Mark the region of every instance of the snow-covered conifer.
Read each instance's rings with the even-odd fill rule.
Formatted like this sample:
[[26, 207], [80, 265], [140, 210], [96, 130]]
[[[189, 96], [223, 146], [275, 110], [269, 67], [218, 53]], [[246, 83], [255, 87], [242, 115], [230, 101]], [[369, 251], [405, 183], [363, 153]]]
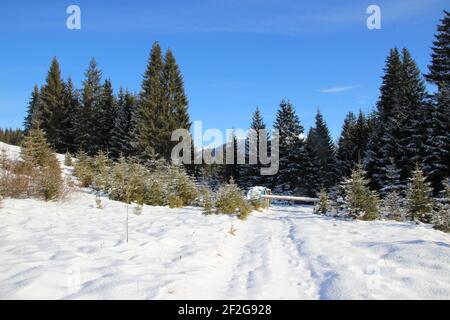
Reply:
[[416, 164], [416, 167], [413, 173], [408, 186], [407, 199], [407, 207], [409, 216], [411, 220], [415, 221], [419, 221], [429, 223], [431, 220], [433, 209], [433, 202], [430, 196], [432, 191], [430, 184], [426, 179], [423, 172], [418, 164]]
[[373, 220], [379, 218], [379, 210], [378, 206], [379, 200], [377, 193], [369, 189], [369, 184], [370, 180], [365, 178], [366, 173], [362, 168], [361, 164], [357, 164], [353, 170], [349, 178], [345, 179], [341, 185], [345, 194], [344, 203], [345, 208], [349, 217], [364, 220]]

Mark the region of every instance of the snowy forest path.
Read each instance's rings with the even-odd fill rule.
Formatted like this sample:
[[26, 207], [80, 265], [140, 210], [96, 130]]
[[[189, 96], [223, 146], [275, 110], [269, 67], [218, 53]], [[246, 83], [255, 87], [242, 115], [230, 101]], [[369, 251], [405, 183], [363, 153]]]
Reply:
[[236, 258], [228, 285], [228, 294], [232, 296], [245, 294], [248, 299], [259, 297], [270, 299], [287, 299], [292, 298], [299, 299], [315, 299], [319, 298], [318, 287], [313, 278], [306, 256], [302, 254], [298, 245], [301, 241], [295, 231], [295, 227], [290, 218], [295, 213], [291, 211], [276, 210], [276, 212], [271, 210], [262, 213], [252, 215], [247, 222], [243, 241], [240, 256]]

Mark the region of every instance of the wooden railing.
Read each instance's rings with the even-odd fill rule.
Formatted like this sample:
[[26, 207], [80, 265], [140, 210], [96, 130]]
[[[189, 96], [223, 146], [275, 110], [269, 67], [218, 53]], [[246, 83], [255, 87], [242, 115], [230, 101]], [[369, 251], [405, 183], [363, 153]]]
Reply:
[[[294, 196], [276, 195], [270, 194], [272, 195], [261, 195], [261, 198], [269, 200], [278, 200], [295, 201], [305, 203], [309, 203], [314, 204], [318, 202], [319, 200], [318, 198], [304, 197]], [[270, 206], [270, 201], [269, 204]]]

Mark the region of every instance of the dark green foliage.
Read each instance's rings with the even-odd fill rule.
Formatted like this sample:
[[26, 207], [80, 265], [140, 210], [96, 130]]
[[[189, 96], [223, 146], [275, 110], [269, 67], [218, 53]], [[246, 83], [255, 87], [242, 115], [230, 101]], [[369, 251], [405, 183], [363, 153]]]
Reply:
[[127, 90], [124, 91], [120, 88], [118, 96], [118, 112], [111, 135], [110, 148], [110, 154], [113, 159], [117, 159], [121, 155], [127, 157], [131, 155], [133, 151], [131, 142], [133, 138], [133, 124], [132, 119], [137, 105], [137, 101], [135, 96]]
[[42, 113], [40, 124], [40, 126], [46, 134], [47, 139], [49, 143], [56, 151], [61, 152], [66, 151], [61, 135], [62, 131], [65, 130], [64, 126], [67, 115], [65, 111], [64, 100], [64, 83], [61, 77], [61, 73], [58, 61], [55, 56], [52, 60], [50, 68], [47, 76], [46, 83], [42, 88], [40, 92], [40, 109]]
[[139, 105], [134, 117], [135, 135], [134, 147], [137, 155], [145, 160], [156, 157], [155, 156], [170, 160], [172, 147], [177, 143], [171, 141], [172, 132], [176, 129], [190, 129], [190, 122], [187, 107], [188, 102], [184, 90], [183, 79], [175, 58], [170, 49], [166, 53], [165, 58], [162, 57], [162, 50], [156, 41], [152, 48], [143, 81], [139, 101]]
[[341, 135], [339, 139], [336, 155], [338, 169], [341, 176], [348, 176], [350, 173], [352, 168], [364, 158], [369, 138], [371, 134], [371, 129], [369, 121], [364, 113], [360, 110], [357, 119], [351, 111], [345, 119]]
[[[240, 166], [241, 170], [241, 181], [238, 181], [238, 185], [246, 189], [253, 186], [266, 186], [270, 182], [268, 177], [261, 174], [261, 168], [265, 166], [261, 164], [260, 153], [260, 136], [266, 128], [262, 115], [258, 107], [257, 107], [252, 117], [250, 128], [246, 141], [245, 149], [246, 153], [245, 156], [246, 164]], [[266, 133], [266, 140], [269, 145], [268, 132]], [[269, 146], [268, 144], [268, 151], [270, 153]]]
[[106, 151], [110, 150], [111, 144], [111, 136], [113, 132], [115, 125], [116, 118], [118, 113], [118, 107], [116, 99], [114, 95], [111, 81], [107, 79], [104, 83], [102, 87], [100, 99], [100, 103], [98, 111], [98, 132], [100, 140], [99, 141], [99, 150]]
[[428, 129], [431, 125], [431, 118], [432, 112], [431, 105], [426, 101], [427, 95], [426, 89], [419, 70], [415, 62], [407, 49], [403, 49], [402, 52], [403, 61], [402, 59], [401, 105], [399, 112], [402, 115], [398, 117], [400, 124], [399, 133], [398, 137], [400, 150], [397, 150], [396, 164], [400, 170], [401, 180], [406, 181], [414, 168], [414, 163], [421, 163], [425, 155], [425, 144], [428, 134]]
[[135, 132], [135, 138], [134, 145], [136, 155], [145, 160], [151, 159], [158, 155], [163, 156], [160, 151], [164, 151], [164, 139], [160, 133], [166, 132], [167, 120], [167, 111], [163, 106], [164, 95], [163, 78], [163, 72], [164, 66], [161, 49], [156, 41], [152, 47], [146, 70], [144, 74], [141, 91], [139, 99], [139, 105], [135, 114], [134, 120]]
[[427, 95], [424, 84], [416, 64], [407, 49], [402, 49], [402, 60], [396, 49], [392, 49], [388, 58], [382, 85], [380, 90], [381, 94], [377, 106], [377, 112], [375, 126], [369, 144], [365, 159], [365, 166], [372, 180], [372, 186], [379, 190], [388, 184], [387, 168], [392, 162], [400, 172], [400, 184], [405, 185], [416, 162], [422, 162], [426, 154], [426, 141], [428, 137], [428, 129], [431, 125], [432, 107], [427, 101]]
[[37, 85], [35, 85], [27, 108], [27, 113], [26, 117], [24, 121], [24, 134], [26, 135], [32, 127], [36, 127], [41, 126], [42, 118], [42, 107], [40, 101], [40, 91]]
[[76, 137], [78, 133], [77, 129], [77, 118], [80, 112], [80, 106], [79, 95], [74, 86], [71, 79], [70, 77], [64, 85], [64, 99], [62, 107], [62, 114], [61, 125], [58, 126], [57, 130], [60, 137], [60, 149], [57, 151], [61, 153], [65, 151], [74, 152], [78, 150], [76, 143]]
[[85, 78], [81, 95], [81, 107], [77, 122], [78, 134], [76, 137], [76, 143], [79, 149], [83, 149], [90, 155], [95, 155], [101, 148], [103, 143], [100, 131], [102, 119], [100, 114], [102, 99], [102, 87], [100, 83], [102, 73], [97, 67], [96, 59], [92, 58], [88, 68], [85, 73]]
[[322, 188], [329, 188], [335, 184], [337, 180], [337, 168], [335, 154], [335, 147], [332, 141], [329, 130], [320, 112], [317, 112], [316, 118], [315, 127], [310, 130], [307, 139], [307, 148], [310, 159], [311, 159], [313, 172], [311, 181], [314, 189], [313, 190], [317, 192]]
[[443, 177], [450, 177], [450, 94], [450, 89], [445, 85], [441, 85], [438, 92], [433, 98], [434, 106], [431, 124], [428, 129], [428, 133], [426, 143], [426, 154], [424, 158], [424, 163], [423, 168], [433, 186], [435, 195], [442, 189], [441, 181]]
[[23, 139], [24, 134], [22, 130], [18, 129], [7, 128], [5, 129], [0, 128], [0, 142], [3, 142], [9, 144], [18, 146], [19, 145], [20, 145]]
[[431, 65], [428, 66], [429, 72], [426, 76], [427, 80], [438, 85], [438, 86], [443, 85], [450, 86], [450, 12], [444, 10], [444, 17], [441, 21], [441, 23], [437, 28], [437, 32], [435, 41], [433, 41], [432, 53], [431, 58]]
[[299, 119], [289, 101], [282, 100], [274, 124], [274, 128], [279, 130], [279, 170], [277, 174], [274, 178], [274, 186], [278, 192], [297, 192], [302, 193], [308, 190], [307, 180], [310, 163], [308, 155], [306, 151], [303, 137], [303, 127], [300, 123]]
[[396, 148], [396, 137], [391, 136], [397, 131], [400, 124], [397, 119], [401, 104], [401, 71], [402, 65], [400, 55], [397, 49], [395, 48], [391, 50], [386, 62], [382, 79], [382, 84], [380, 88], [380, 96], [377, 105], [377, 111], [373, 118], [373, 131], [370, 138], [364, 162], [365, 167], [371, 179], [371, 185], [379, 190], [384, 184], [383, 170], [388, 160], [394, 156], [394, 151]]

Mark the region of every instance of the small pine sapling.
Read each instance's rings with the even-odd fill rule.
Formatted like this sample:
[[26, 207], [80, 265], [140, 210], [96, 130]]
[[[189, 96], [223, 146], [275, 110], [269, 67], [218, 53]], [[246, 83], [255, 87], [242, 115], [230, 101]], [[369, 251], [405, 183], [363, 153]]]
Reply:
[[404, 221], [405, 219], [405, 212], [403, 206], [402, 207], [403, 200], [396, 191], [390, 191], [383, 200], [382, 203], [382, 209], [384, 214], [387, 219], [399, 221]]
[[200, 194], [202, 195], [203, 213], [203, 214], [208, 215], [214, 213], [214, 204], [213, 195], [211, 191], [207, 188], [206, 187], [202, 187], [200, 190]]
[[326, 214], [330, 209], [330, 205], [327, 193], [325, 189], [323, 187], [320, 191], [319, 196], [319, 200], [315, 208], [314, 209], [314, 213], [319, 214]]
[[93, 162], [94, 176], [92, 186], [94, 190], [99, 191], [109, 192], [110, 186], [110, 169], [112, 165], [111, 161], [108, 157], [107, 153], [100, 151], [94, 158]]
[[345, 195], [344, 199], [344, 207], [350, 217], [355, 219], [366, 220], [374, 220], [379, 218], [379, 210], [378, 205], [379, 199], [377, 194], [369, 189], [370, 180], [365, 178], [366, 173], [362, 168], [362, 164], [357, 164], [352, 171], [350, 178], [343, 180], [342, 187]]
[[435, 224], [434, 228], [441, 231], [449, 233], [450, 231], [450, 178], [443, 179], [443, 190], [441, 191], [441, 195], [437, 203], [437, 209], [433, 217], [432, 223]]
[[184, 203], [182, 198], [174, 194], [170, 194], [168, 198], [168, 204], [170, 208], [179, 208], [183, 207]]
[[407, 208], [409, 216], [412, 221], [419, 221], [425, 223], [430, 223], [431, 221], [433, 209], [433, 202], [430, 196], [432, 191], [431, 184], [427, 182], [422, 170], [417, 163], [416, 167], [411, 178], [408, 186], [407, 199]]
[[253, 209], [250, 203], [244, 199], [239, 188], [232, 179], [231, 179], [229, 184], [224, 185], [218, 190], [216, 198], [215, 206], [218, 212], [226, 214], [238, 214], [239, 218], [245, 220], [249, 214]]
[[87, 155], [82, 149], [76, 155], [77, 160], [74, 166], [74, 174], [78, 179], [81, 187], [89, 187], [92, 183], [94, 179], [94, 173], [93, 162], [92, 158]]
[[70, 152], [66, 152], [65, 155], [64, 161], [64, 165], [68, 167], [71, 167], [73, 164], [72, 156]]

